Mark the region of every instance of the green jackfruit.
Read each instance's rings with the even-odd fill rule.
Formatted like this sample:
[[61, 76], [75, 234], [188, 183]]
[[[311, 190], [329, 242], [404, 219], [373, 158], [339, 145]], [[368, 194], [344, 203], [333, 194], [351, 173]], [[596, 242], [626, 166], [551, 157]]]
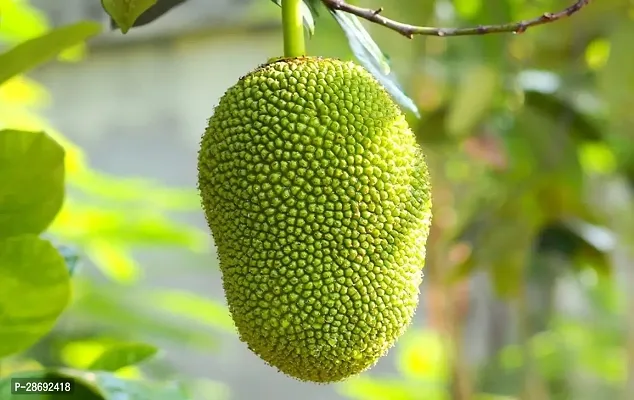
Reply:
[[361, 66], [333, 59], [305, 57], [275, 61], [261, 66], [238, 81], [221, 99], [204, 133], [198, 158], [198, 181], [204, 211], [217, 247], [226, 299], [241, 340], [267, 363], [297, 379], [322, 383], [339, 381], [368, 369], [377, 362], [406, 330], [417, 307], [431, 217], [431, 196], [428, 172], [424, 157], [400, 110], [380, 84]]

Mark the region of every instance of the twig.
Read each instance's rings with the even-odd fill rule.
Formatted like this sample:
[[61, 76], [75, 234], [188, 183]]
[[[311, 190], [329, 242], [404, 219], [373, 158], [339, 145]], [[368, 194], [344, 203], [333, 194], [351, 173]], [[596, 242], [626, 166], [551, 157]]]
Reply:
[[416, 26], [407, 24], [392, 20], [381, 15], [383, 8], [375, 9], [364, 8], [352, 5], [343, 0], [322, 0], [322, 2], [329, 10], [336, 10], [354, 15], [358, 17], [366, 20], [386, 27], [397, 32], [410, 39], [417, 35], [423, 35], [444, 37], [449, 36], [481, 35], [495, 33], [512, 33], [519, 34], [524, 32], [530, 27], [550, 23], [573, 15], [589, 4], [593, 0], [577, 0], [574, 4], [559, 12], [553, 13], [545, 13], [538, 17], [532, 19], [516, 22], [497, 25], [483, 25], [475, 27], [463, 28], [445, 28]]

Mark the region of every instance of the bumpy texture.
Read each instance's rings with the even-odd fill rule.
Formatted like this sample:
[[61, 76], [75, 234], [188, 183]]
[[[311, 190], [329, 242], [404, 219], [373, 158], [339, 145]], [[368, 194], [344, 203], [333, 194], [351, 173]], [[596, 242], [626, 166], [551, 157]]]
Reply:
[[395, 342], [410, 323], [417, 306], [431, 216], [430, 186], [424, 157], [398, 107], [383, 88], [365, 69], [350, 62], [318, 58], [285, 59], [264, 65], [244, 77], [222, 97], [204, 135], [198, 159], [199, 187], [207, 220], [217, 245], [227, 302], [241, 339], [266, 362], [296, 379], [318, 382], [336, 382], [370, 368]]

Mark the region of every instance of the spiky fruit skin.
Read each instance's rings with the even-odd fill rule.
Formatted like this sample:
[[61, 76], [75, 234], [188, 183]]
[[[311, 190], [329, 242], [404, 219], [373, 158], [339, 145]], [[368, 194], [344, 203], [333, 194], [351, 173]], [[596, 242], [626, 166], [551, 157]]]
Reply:
[[261, 66], [238, 81], [221, 99], [204, 133], [198, 159], [199, 189], [205, 214], [217, 246], [227, 303], [241, 339], [268, 364], [297, 379], [322, 383], [339, 381], [368, 369], [392, 346], [410, 324], [417, 305], [431, 217], [431, 191], [425, 158], [397, 105], [379, 83], [362, 67], [338, 60], [307, 57], [281, 60]]

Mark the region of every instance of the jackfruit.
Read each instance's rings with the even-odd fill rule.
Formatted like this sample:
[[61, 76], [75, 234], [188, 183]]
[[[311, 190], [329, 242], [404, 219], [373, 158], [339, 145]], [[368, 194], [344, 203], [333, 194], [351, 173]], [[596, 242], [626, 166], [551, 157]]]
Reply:
[[324, 383], [344, 380], [373, 366], [404, 333], [417, 307], [431, 217], [431, 189], [424, 155], [397, 104], [367, 70], [351, 62], [316, 57], [288, 58], [264, 64], [240, 79], [221, 98], [203, 136], [198, 157], [198, 186], [206, 218], [217, 247], [226, 300], [241, 340], [268, 364], [299, 380]]

